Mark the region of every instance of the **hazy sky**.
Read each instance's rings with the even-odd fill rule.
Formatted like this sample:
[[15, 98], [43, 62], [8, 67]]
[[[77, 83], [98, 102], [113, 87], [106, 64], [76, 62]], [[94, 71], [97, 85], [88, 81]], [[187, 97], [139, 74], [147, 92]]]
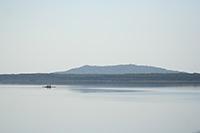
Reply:
[[200, 72], [200, 0], [97, 0], [8, 0], [0, 0], [0, 74], [11, 73], [20, 73], [51, 72], [64, 70], [85, 65], [103, 65], [126, 64], [148, 65], [189, 72]]

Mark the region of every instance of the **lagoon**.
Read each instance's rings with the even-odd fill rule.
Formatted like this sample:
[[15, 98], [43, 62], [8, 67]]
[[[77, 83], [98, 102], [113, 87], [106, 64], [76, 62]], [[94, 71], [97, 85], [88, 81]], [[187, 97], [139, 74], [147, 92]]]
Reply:
[[0, 85], [0, 132], [3, 133], [80, 133], [123, 133], [121, 132], [130, 133], [196, 133], [200, 131], [200, 86], [163, 87], [122, 87], [82, 85], [59, 85], [55, 88], [49, 89], [44, 88], [40, 85]]

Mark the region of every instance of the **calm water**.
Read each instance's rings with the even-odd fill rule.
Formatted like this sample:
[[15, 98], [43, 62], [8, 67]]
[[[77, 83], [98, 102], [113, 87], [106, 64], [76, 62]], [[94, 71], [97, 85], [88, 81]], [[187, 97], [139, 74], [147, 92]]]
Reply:
[[110, 87], [108, 88], [104, 87], [70, 86], [57, 86], [53, 89], [46, 89], [38, 85], [0, 85], [0, 133], [195, 133], [200, 132], [200, 87], [181, 87], [141, 88], [115, 88]]

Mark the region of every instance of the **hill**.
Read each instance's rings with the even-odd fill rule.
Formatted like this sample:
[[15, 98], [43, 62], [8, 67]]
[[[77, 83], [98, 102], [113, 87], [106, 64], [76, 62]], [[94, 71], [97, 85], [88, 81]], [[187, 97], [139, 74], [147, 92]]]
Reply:
[[57, 72], [55, 73], [62, 74], [140, 74], [159, 73], [180, 73], [177, 71], [168, 70], [166, 69], [157, 67], [149, 66], [142, 66], [130, 64], [128, 65], [123, 65], [105, 66], [92, 66], [86, 65], [78, 68], [74, 68], [67, 71]]

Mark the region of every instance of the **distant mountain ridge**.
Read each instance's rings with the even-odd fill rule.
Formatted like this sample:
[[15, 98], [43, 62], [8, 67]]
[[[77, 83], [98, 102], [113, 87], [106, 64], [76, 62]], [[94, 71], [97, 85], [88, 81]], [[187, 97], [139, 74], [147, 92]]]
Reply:
[[60, 72], [56, 72], [56, 73], [61, 74], [140, 74], [157, 73], [181, 73], [178, 71], [169, 70], [162, 68], [150, 66], [146, 66], [130, 64], [128, 65], [122, 65], [104, 66], [94, 66], [86, 65], [78, 68], [74, 68], [69, 70]]

